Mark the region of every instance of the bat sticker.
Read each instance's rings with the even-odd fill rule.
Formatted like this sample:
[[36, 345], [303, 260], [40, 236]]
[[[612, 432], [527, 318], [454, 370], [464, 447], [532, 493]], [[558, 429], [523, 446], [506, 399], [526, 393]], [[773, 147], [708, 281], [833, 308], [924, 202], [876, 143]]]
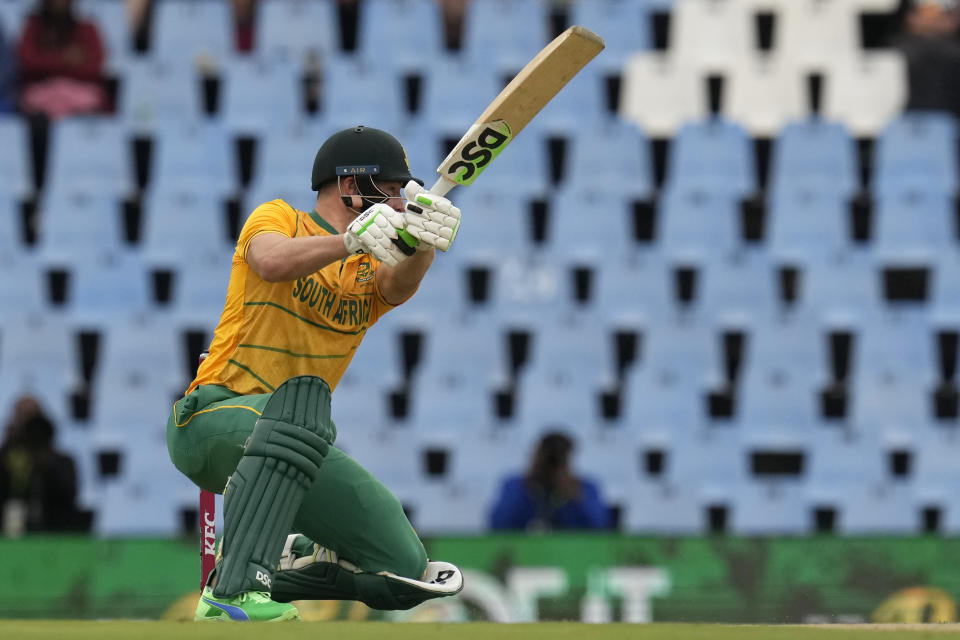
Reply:
[[476, 179], [483, 170], [503, 149], [510, 141], [512, 137], [509, 125], [503, 119], [491, 122], [478, 124], [474, 124], [444, 163], [449, 163], [445, 170], [448, 177], [459, 185], [468, 186]]

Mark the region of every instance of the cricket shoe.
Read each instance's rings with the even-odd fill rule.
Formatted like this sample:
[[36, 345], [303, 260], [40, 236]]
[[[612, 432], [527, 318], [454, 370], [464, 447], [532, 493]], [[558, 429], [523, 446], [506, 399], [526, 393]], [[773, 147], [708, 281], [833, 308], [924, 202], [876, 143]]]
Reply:
[[214, 596], [212, 586], [204, 589], [197, 606], [195, 621], [272, 621], [301, 620], [299, 612], [294, 605], [287, 603], [279, 603], [270, 599], [270, 595], [265, 592], [245, 592], [232, 597], [222, 598]]

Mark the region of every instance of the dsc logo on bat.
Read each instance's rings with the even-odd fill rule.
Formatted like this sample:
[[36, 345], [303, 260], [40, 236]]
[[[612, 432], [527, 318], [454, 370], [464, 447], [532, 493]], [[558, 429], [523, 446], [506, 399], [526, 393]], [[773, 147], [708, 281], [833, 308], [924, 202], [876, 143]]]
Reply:
[[503, 149], [510, 141], [512, 137], [509, 125], [503, 119], [491, 122], [473, 125], [458, 145], [449, 154], [440, 167], [441, 172], [460, 185], [468, 186], [477, 178], [482, 171]]

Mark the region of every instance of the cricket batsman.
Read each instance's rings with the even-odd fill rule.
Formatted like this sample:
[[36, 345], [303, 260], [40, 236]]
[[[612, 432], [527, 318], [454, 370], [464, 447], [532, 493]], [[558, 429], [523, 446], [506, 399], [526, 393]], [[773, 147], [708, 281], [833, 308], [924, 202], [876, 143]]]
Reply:
[[234, 255], [224, 308], [207, 356], [186, 393], [173, 407], [166, 432], [169, 453], [175, 466], [201, 488], [224, 495], [224, 528], [218, 560], [197, 604], [196, 620], [267, 621], [300, 619], [292, 599], [341, 599], [358, 600], [375, 609], [406, 609], [432, 598], [452, 595], [462, 590], [462, 574], [452, 563], [431, 562], [395, 496], [363, 467], [334, 446], [337, 430], [331, 418], [331, 396], [367, 330], [384, 314], [413, 295], [433, 261], [436, 248], [446, 252], [457, 235], [461, 212], [450, 201], [422, 189], [422, 181], [412, 177], [404, 148], [391, 134], [374, 128], [359, 126], [335, 133], [319, 147], [313, 166], [312, 187], [317, 193], [315, 209], [304, 213], [280, 199], [259, 205], [243, 225]]

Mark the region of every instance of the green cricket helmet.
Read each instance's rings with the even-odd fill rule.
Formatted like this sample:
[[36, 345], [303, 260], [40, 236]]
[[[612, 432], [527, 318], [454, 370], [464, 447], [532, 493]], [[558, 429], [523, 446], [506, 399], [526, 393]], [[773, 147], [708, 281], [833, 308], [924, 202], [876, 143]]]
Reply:
[[423, 181], [411, 175], [409, 164], [405, 150], [397, 139], [385, 131], [360, 125], [334, 133], [320, 147], [315, 158], [312, 174], [312, 190], [317, 191], [326, 183], [340, 177], [361, 176], [404, 183], [412, 179], [422, 185]]

